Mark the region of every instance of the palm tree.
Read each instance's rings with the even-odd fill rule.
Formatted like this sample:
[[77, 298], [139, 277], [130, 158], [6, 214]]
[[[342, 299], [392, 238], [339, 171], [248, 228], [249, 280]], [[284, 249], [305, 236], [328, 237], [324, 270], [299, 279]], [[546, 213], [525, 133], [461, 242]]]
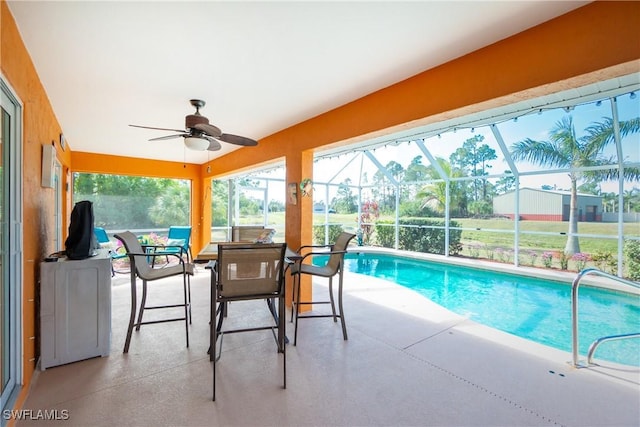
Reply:
[[[422, 200], [422, 207], [429, 206], [434, 210], [444, 214], [446, 206], [446, 181], [437, 181], [426, 185], [416, 194], [417, 199]], [[449, 206], [450, 212], [461, 214], [466, 210], [466, 204], [465, 183], [461, 181], [450, 181], [449, 194], [450, 195]], [[447, 176], [442, 178], [433, 166], [427, 167], [427, 176], [434, 180], [460, 177], [464, 176], [462, 171], [453, 167], [449, 161], [439, 157], [436, 160], [443, 171]]]
[[[613, 165], [617, 163], [602, 156], [605, 146], [615, 142], [613, 120], [605, 117], [602, 122], [592, 124], [586, 130], [586, 135], [580, 138], [577, 137], [571, 116], [565, 116], [555, 124], [549, 133], [549, 141], [538, 141], [528, 138], [513, 144], [511, 154], [514, 160], [525, 160], [539, 165], [543, 167], [550, 167], [570, 169], [569, 175], [571, 183], [570, 207], [568, 236], [565, 251], [569, 255], [580, 252], [579, 240], [576, 235], [578, 230], [577, 203], [577, 181], [585, 177], [597, 178], [601, 180], [618, 179], [618, 168], [612, 168], [594, 171], [577, 172], [575, 168], [599, 166], [604, 165]], [[619, 123], [621, 137], [640, 131], [640, 117]], [[638, 179], [640, 172], [639, 168], [624, 168], [624, 175], [625, 179]]]

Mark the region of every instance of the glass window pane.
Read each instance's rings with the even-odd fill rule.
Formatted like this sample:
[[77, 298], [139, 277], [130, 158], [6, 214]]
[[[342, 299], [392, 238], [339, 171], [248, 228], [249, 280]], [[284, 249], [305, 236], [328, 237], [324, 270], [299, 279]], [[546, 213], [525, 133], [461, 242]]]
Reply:
[[185, 180], [97, 174], [75, 173], [73, 182], [74, 188], [73, 199], [74, 203], [83, 200], [92, 201], [96, 226], [103, 227], [108, 230], [130, 230], [151, 231], [166, 229], [173, 225], [190, 225], [190, 182]]
[[[626, 122], [634, 119], [637, 120], [640, 118], [640, 99], [635, 92], [634, 95], [628, 94], [621, 95], [616, 98], [618, 110], [618, 117], [621, 122]], [[625, 164], [636, 164], [640, 163], [640, 132], [634, 132], [621, 135], [623, 160]], [[620, 127], [625, 128], [624, 123], [622, 123]]]

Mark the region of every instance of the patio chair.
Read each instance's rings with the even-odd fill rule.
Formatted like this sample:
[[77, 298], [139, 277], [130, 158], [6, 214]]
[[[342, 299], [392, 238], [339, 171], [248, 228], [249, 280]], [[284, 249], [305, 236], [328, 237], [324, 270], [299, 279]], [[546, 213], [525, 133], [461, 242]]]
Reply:
[[255, 242], [257, 238], [261, 235], [265, 228], [264, 226], [232, 226], [231, 231], [231, 242]]
[[[216, 390], [216, 363], [222, 353], [222, 345], [223, 339], [226, 334], [265, 330], [271, 330], [277, 345], [277, 351], [283, 355], [283, 385], [286, 389], [285, 316], [285, 288], [284, 284], [285, 244], [236, 243], [232, 244], [218, 244], [217, 273], [212, 299], [212, 316], [210, 357], [213, 361], [213, 398], [215, 402]], [[224, 329], [223, 324], [227, 314], [228, 302], [246, 300], [265, 300], [273, 320], [268, 325], [263, 323], [258, 325], [252, 324], [242, 328]], [[278, 299], [277, 312], [273, 301]]]
[[[332, 317], [335, 323], [340, 318], [344, 340], [348, 339], [344, 316], [342, 295], [343, 289], [343, 274], [344, 256], [350, 241], [354, 238], [354, 234], [342, 232], [333, 245], [304, 245], [297, 252], [303, 256], [300, 260], [290, 266], [291, 273], [294, 277], [292, 307], [292, 322], [295, 316], [294, 346], [297, 342], [298, 319], [313, 318]], [[302, 274], [329, 278], [329, 300], [317, 301], [300, 301], [300, 283]], [[301, 305], [313, 305], [315, 304], [330, 304], [332, 314], [316, 314], [300, 315], [299, 310]], [[303, 262], [308, 258], [319, 255], [327, 257], [327, 261], [322, 267]], [[337, 274], [339, 278], [338, 293], [338, 310], [336, 311], [333, 288], [333, 278]]]
[[[126, 231], [113, 236], [122, 242], [127, 252], [131, 266], [131, 313], [123, 352], [128, 354], [133, 328], [139, 331], [141, 325], [179, 321], [185, 321], [186, 339], [186, 346], [189, 347], [189, 325], [191, 321], [191, 305], [190, 278], [194, 273], [194, 266], [190, 263], [186, 263], [179, 253], [166, 253], [162, 251], [162, 247], [155, 246], [141, 245], [137, 238], [133, 233]], [[183, 301], [175, 304], [152, 306], [146, 306], [148, 282], [168, 278], [175, 276], [182, 276], [183, 288]], [[143, 322], [143, 315], [145, 310], [172, 308], [183, 307], [184, 311], [184, 317], [162, 319]], [[179, 260], [177, 265], [153, 269], [149, 262], [149, 258], [153, 259], [159, 256], [175, 256]], [[136, 277], [142, 280], [142, 296], [139, 309], [137, 303], [137, 290]]]
[[108, 249], [112, 261], [111, 266], [112, 277], [115, 276], [116, 271], [113, 262], [115, 260], [127, 258], [127, 255], [122, 253], [117, 253], [112, 241], [109, 238], [107, 233], [105, 229], [101, 227], [94, 227], [94, 232], [96, 239], [98, 243], [102, 249]]
[[[171, 226], [169, 228], [166, 245], [162, 248], [160, 250], [167, 253], [179, 254], [181, 257], [186, 256], [187, 262], [191, 262], [193, 259], [190, 243], [190, 239], [192, 227], [190, 226]], [[166, 259], [167, 263], [169, 262], [168, 256]]]

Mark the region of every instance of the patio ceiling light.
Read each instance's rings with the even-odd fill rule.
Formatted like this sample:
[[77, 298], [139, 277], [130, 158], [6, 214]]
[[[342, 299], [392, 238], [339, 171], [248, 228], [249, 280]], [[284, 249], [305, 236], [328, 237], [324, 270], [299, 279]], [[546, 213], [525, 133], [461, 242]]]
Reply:
[[199, 151], [203, 151], [207, 150], [210, 144], [209, 140], [203, 138], [197, 137], [185, 137], [184, 142], [187, 147], [192, 150]]

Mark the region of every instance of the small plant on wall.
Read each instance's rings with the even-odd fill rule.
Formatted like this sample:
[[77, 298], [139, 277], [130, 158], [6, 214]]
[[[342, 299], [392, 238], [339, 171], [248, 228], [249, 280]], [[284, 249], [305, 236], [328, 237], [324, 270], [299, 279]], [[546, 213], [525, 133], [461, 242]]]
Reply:
[[301, 181], [300, 185], [301, 195], [310, 197], [312, 195], [313, 187], [313, 183], [311, 179], [310, 178], [306, 178]]

